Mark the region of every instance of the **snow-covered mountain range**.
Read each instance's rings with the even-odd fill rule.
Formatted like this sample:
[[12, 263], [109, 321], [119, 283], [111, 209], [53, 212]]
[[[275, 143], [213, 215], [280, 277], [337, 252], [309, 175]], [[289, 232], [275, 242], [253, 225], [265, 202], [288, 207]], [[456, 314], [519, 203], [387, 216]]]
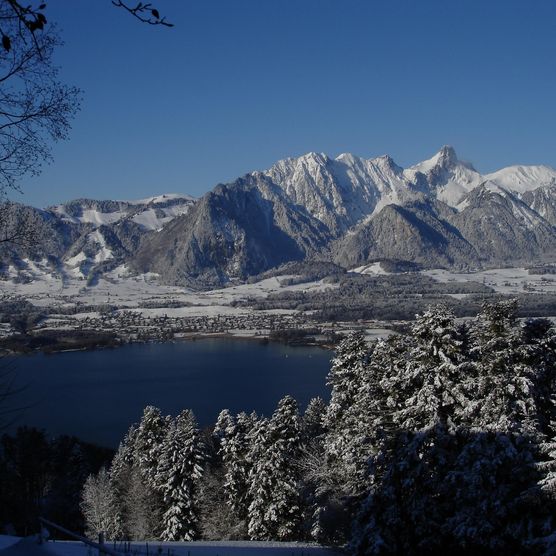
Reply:
[[19, 247], [3, 248], [4, 272], [21, 273], [14, 265], [32, 261], [87, 275], [125, 263], [133, 272], [154, 272], [166, 283], [213, 285], [244, 279], [286, 261], [310, 258], [331, 260], [348, 268], [379, 259], [411, 261], [426, 267], [472, 267], [553, 261], [556, 254], [556, 170], [547, 166], [512, 166], [483, 176], [470, 163], [459, 160], [453, 148], [445, 146], [431, 158], [404, 170], [387, 155], [368, 160], [347, 153], [334, 158], [316, 152], [280, 161], [266, 171], [253, 172], [227, 184], [220, 184], [197, 201], [188, 196], [166, 195], [140, 201], [95, 201], [82, 199], [40, 211], [18, 205], [14, 209], [47, 225], [53, 240], [26, 251]]

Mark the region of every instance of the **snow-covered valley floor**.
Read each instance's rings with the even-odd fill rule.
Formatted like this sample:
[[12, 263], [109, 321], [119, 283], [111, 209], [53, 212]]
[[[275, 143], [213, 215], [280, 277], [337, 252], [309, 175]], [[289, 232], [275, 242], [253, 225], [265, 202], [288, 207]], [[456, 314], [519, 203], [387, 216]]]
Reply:
[[[48, 309], [48, 314], [36, 329], [42, 331], [67, 331], [94, 330], [119, 333], [128, 340], [141, 339], [161, 339], [218, 334], [247, 338], [267, 337], [272, 330], [288, 328], [297, 329], [310, 328], [316, 326], [309, 313], [289, 309], [255, 310], [250, 304], [274, 294], [293, 292], [311, 292], [336, 289], [339, 285], [320, 280], [295, 284], [290, 275], [267, 278], [258, 282], [207, 291], [196, 291], [183, 287], [160, 285], [155, 274], [132, 276], [123, 268], [118, 268], [89, 286], [83, 278], [37, 274], [34, 280], [27, 283], [17, 283], [11, 280], [0, 281], [0, 294], [4, 300], [17, 299], [25, 300], [39, 309]], [[369, 327], [368, 334], [373, 337], [390, 334], [380, 323]], [[0, 326], [0, 335], [10, 335], [10, 329]], [[102, 311], [107, 307], [116, 308], [110, 312]], [[338, 332], [347, 327], [335, 325]]]
[[524, 268], [501, 268], [467, 273], [436, 269], [423, 271], [423, 274], [431, 277], [437, 281], [445, 283], [450, 282], [473, 282], [485, 285], [494, 289], [496, 292], [504, 294], [537, 293], [556, 293], [556, 276], [551, 274], [530, 274], [528, 270]]
[[[35, 306], [37, 310], [46, 313], [35, 328], [35, 332], [42, 334], [95, 331], [126, 341], [181, 339], [193, 336], [226, 335], [231, 337], [258, 338], [270, 337], [272, 331], [288, 329], [305, 330], [308, 337], [318, 343], [327, 344], [329, 338], [355, 328], [365, 328], [368, 338], [383, 337], [391, 334], [391, 323], [386, 321], [344, 322], [338, 319], [330, 322], [315, 321], [310, 310], [296, 310], [296, 304], [284, 304], [282, 308], [272, 300], [265, 305], [270, 296], [277, 295], [309, 299], [312, 293], [328, 292], [324, 298], [333, 301], [342, 294], [337, 283], [326, 279], [300, 283], [300, 277], [288, 275], [271, 277], [256, 282], [207, 291], [196, 291], [182, 287], [161, 285], [156, 275], [148, 274], [133, 276], [123, 267], [119, 267], [92, 284], [78, 276], [47, 274], [38, 268], [33, 280], [23, 284], [13, 280], [0, 280], [0, 295], [3, 301], [22, 300]], [[507, 268], [465, 273], [436, 269], [421, 272], [423, 277], [438, 283], [439, 295], [454, 283], [454, 292], [443, 294], [463, 303], [471, 294], [464, 291], [474, 292], [473, 284], [495, 293], [511, 295], [532, 294], [556, 294], [556, 276], [549, 274], [530, 274], [526, 268]], [[388, 279], [388, 274], [378, 262], [351, 270], [355, 274], [364, 274]], [[13, 332], [5, 322], [0, 327], [0, 336], [10, 336]], [[418, 286], [413, 291], [414, 297], [419, 295]], [[79, 339], [74, 346], [79, 348]]]

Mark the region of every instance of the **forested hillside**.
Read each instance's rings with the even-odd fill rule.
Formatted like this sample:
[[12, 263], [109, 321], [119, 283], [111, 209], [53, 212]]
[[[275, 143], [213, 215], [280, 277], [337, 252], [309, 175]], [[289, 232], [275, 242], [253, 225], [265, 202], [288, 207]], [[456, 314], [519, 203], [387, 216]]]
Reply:
[[556, 331], [549, 319], [517, 320], [515, 301], [484, 306], [475, 320], [459, 323], [445, 307], [431, 308], [416, 319], [409, 333], [367, 344], [359, 333], [348, 337], [339, 344], [328, 378], [331, 389], [330, 403], [314, 398], [301, 416], [296, 401], [288, 396], [281, 400], [271, 417], [242, 413], [236, 416], [223, 409], [212, 431], [199, 432], [193, 414], [187, 409], [175, 418], [163, 416], [157, 408], [147, 407], [139, 424], [133, 426], [122, 442], [110, 468], [88, 478], [83, 493], [82, 507], [90, 535], [104, 529], [109, 538], [180, 540], [205, 539], [308, 540], [347, 546], [353, 554], [553, 554], [556, 549], [556, 496], [555, 391]]

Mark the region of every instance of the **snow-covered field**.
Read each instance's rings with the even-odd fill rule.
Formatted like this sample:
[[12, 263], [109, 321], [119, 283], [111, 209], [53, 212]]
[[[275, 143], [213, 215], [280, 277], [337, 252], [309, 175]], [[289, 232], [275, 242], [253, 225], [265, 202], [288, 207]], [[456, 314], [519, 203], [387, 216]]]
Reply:
[[[110, 304], [122, 308], [132, 309], [152, 317], [166, 314], [170, 317], [189, 316], [210, 316], [230, 314], [240, 314], [250, 311], [245, 308], [238, 308], [231, 306], [242, 299], [265, 298], [274, 293], [299, 290], [314, 291], [330, 288], [336, 288], [337, 284], [328, 284], [321, 280], [307, 283], [287, 285], [287, 280], [293, 276], [284, 276], [269, 278], [253, 284], [246, 284], [208, 291], [198, 292], [181, 287], [159, 285], [156, 275], [148, 274], [130, 276], [124, 267], [119, 267], [99, 280], [94, 286], [87, 287], [85, 280], [74, 277], [37, 276], [37, 280], [27, 283], [16, 283], [9, 281], [0, 281], [0, 293], [10, 296], [21, 296], [38, 306], [64, 306], [76, 304], [94, 305], [101, 304]], [[177, 302], [189, 305], [178, 309], [166, 308], [151, 308], [168, 302]]]
[[469, 273], [461, 273], [438, 269], [423, 271], [423, 274], [431, 277], [440, 282], [470, 282], [481, 283], [493, 288], [497, 292], [505, 294], [515, 294], [527, 292], [532, 293], [556, 293], [556, 275], [547, 274], [543, 275], [529, 274], [527, 269], [523, 268], [504, 268], [500, 269], [493, 269]]
[[[4, 298], [21, 297], [39, 307], [49, 307], [54, 309], [41, 324], [43, 329], [74, 330], [95, 326], [105, 319], [99, 312], [105, 304], [116, 307], [121, 315], [134, 313], [142, 323], [132, 320], [130, 326], [157, 326], [156, 319], [162, 318], [181, 322], [182, 328], [173, 330], [175, 338], [191, 335], [221, 333], [244, 337], [268, 336], [273, 320], [284, 319], [280, 327], [310, 326], [310, 315], [293, 309], [255, 310], [251, 305], [274, 294], [303, 291], [312, 292], [338, 288], [338, 284], [331, 284], [324, 280], [295, 284], [296, 276], [288, 275], [268, 278], [258, 282], [207, 291], [196, 291], [183, 287], [161, 285], [155, 274], [131, 275], [124, 265], [107, 274], [92, 285], [78, 276], [45, 274], [38, 266], [36, 279], [28, 283], [17, 283], [11, 280], [0, 281], [0, 293]], [[424, 275], [442, 283], [459, 282], [472, 282], [486, 285], [503, 294], [540, 293], [556, 293], [556, 274], [530, 274], [526, 268], [505, 268], [466, 273], [438, 269], [423, 271]], [[368, 323], [366, 332], [369, 339], [388, 336], [392, 331], [384, 329], [383, 322]], [[378, 276], [386, 273], [378, 262], [351, 270], [358, 273]], [[215, 324], [205, 325], [189, 326], [194, 319], [207, 319]], [[344, 323], [335, 332], [352, 329], [353, 323]], [[466, 298], [466, 293], [450, 293], [451, 297], [461, 299]], [[0, 336], [9, 335], [9, 330], [0, 329]], [[90, 319], [98, 319], [95, 324]]]
[[[142, 556], [146, 555], [159, 556], [334, 556], [342, 554], [340, 550], [308, 544], [298, 543], [258, 542], [242, 542], [224, 541], [218, 542], [198, 541], [200, 542], [166, 543], [132, 543], [130, 551], [126, 552], [117, 545], [115, 549], [123, 554]], [[27, 538], [22, 540], [12, 537], [7, 538], [18, 540], [20, 544], [1, 544], [4, 537], [0, 537], [0, 555], [5, 556], [38, 556], [42, 555], [61, 556], [96, 556], [98, 551], [80, 542], [64, 541], [48, 542], [42, 545], [38, 545], [35, 539]], [[106, 544], [113, 549], [114, 545]]]
[[353, 268], [350, 272], [361, 274], [376, 275], [384, 275], [389, 274], [382, 267], [380, 262], [373, 263]]
[[[298, 284], [289, 283], [294, 276], [281, 276], [265, 279], [258, 282], [207, 291], [195, 291], [182, 287], [160, 285], [157, 275], [151, 274], [131, 276], [125, 267], [121, 266], [99, 279], [95, 285], [87, 286], [87, 281], [77, 276], [58, 276], [42, 273], [38, 268], [36, 279], [28, 283], [16, 283], [10, 280], [0, 281], [0, 294], [7, 296], [22, 296], [37, 306], [66, 306], [76, 304], [92, 305], [109, 304], [122, 308], [133, 309], [151, 317], [166, 314], [170, 316], [214, 316], [220, 314], [241, 314], [249, 309], [234, 306], [240, 301], [251, 299], [263, 299], [275, 293], [302, 291], [317, 291], [337, 288], [339, 284], [330, 284], [322, 280]], [[469, 273], [448, 271], [439, 269], [423, 271], [423, 274], [431, 277], [439, 282], [469, 282], [482, 283], [501, 293], [512, 294], [527, 292], [556, 293], [556, 275], [541, 275], [529, 274], [525, 268], [504, 268]], [[378, 262], [356, 268], [352, 272], [374, 275], [386, 274]], [[188, 306], [177, 309], [162, 308], [169, 302], [178, 302]]]

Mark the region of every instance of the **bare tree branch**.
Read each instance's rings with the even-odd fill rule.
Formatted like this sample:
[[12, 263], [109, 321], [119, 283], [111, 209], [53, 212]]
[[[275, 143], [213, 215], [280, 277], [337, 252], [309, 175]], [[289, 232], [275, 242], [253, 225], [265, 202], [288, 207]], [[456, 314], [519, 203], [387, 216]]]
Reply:
[[18, 31], [22, 20], [15, 16], [7, 17], [14, 13], [13, 0], [0, 0], [0, 19], [4, 34], [9, 28], [12, 39], [9, 51], [0, 50], [0, 195], [10, 189], [18, 189], [17, 183], [23, 176], [39, 174], [43, 162], [50, 162], [52, 143], [68, 137], [71, 120], [79, 108], [81, 93], [77, 88], [67, 86], [59, 81], [57, 68], [53, 65], [52, 58], [55, 48], [62, 44], [54, 25], [49, 25], [48, 29], [36, 34], [36, 43], [29, 40], [28, 33]]
[[132, 7], [121, 0], [112, 0], [112, 4], [117, 7], [124, 9], [140, 21], [152, 25], [161, 25], [169, 27], [173, 27], [172, 23], [167, 22], [165, 17], [161, 17], [157, 9], [153, 7], [151, 3], [145, 3], [139, 2], [133, 7]]
[[8, 201], [0, 204], [0, 244], [7, 243], [23, 247], [31, 247], [39, 241], [39, 226], [34, 218], [22, 218], [18, 211], [14, 210], [16, 204]]

